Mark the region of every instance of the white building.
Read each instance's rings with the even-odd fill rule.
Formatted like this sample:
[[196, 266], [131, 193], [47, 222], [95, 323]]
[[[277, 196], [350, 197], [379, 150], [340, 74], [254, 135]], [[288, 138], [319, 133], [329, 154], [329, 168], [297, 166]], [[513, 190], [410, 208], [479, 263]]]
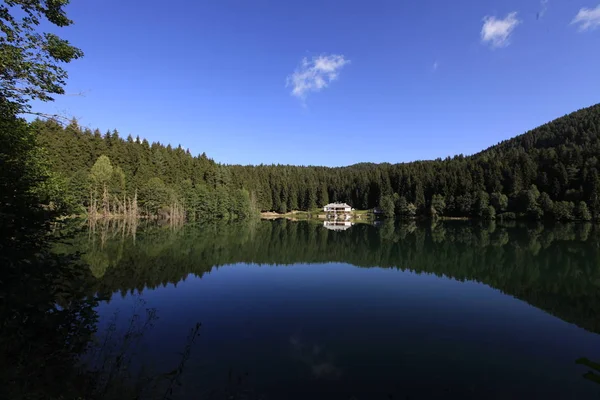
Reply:
[[353, 210], [351, 206], [345, 203], [330, 203], [323, 208], [326, 213], [329, 212], [341, 213], [348, 212], [348, 213]]
[[331, 203], [326, 205], [323, 209], [326, 214], [327, 218], [334, 219], [343, 219], [348, 220], [351, 218], [351, 214], [354, 209], [349, 205], [345, 203]]

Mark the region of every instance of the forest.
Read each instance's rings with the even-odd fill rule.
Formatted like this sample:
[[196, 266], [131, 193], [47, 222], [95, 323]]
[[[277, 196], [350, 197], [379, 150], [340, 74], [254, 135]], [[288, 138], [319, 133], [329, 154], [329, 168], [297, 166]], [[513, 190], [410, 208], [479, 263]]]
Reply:
[[600, 185], [598, 158], [600, 154], [600, 104], [573, 113], [470, 156], [458, 155], [451, 158], [395, 164], [378, 164], [364, 163], [334, 168], [309, 166], [271, 165], [246, 166], [219, 164], [203, 154], [194, 156], [180, 145], [175, 147], [130, 136], [124, 138], [115, 130], [103, 133], [82, 128], [74, 121], [64, 126], [52, 120], [34, 120], [31, 125], [47, 155], [49, 164], [65, 194], [59, 206], [70, 210], [107, 215], [123, 215], [132, 209], [135, 198], [136, 214], [182, 218], [186, 220], [244, 218], [262, 211], [285, 213], [292, 210], [312, 210], [331, 202], [346, 202], [358, 209], [380, 208], [386, 217], [462, 217], [488, 219], [517, 219], [591, 220], [600, 217]]

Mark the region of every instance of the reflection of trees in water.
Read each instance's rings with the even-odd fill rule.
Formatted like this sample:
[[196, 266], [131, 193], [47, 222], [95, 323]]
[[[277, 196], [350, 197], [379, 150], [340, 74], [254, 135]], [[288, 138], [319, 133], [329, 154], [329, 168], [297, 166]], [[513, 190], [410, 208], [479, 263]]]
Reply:
[[592, 361], [586, 358], [581, 358], [576, 360], [576, 364], [582, 365], [592, 369], [581, 375], [586, 379], [597, 384], [600, 384], [600, 364]]
[[[4, 320], [1, 344], [13, 368], [3, 370], [2, 379], [18, 383], [1, 389], [5, 398], [19, 398], [19, 385], [36, 386], [40, 398], [86, 394], [86, 398], [120, 398], [127, 393], [145, 393], [146, 397], [169, 398], [174, 394], [199, 325], [192, 331], [181, 363], [172, 370], [134, 376], [130, 368], [132, 343], [143, 335], [155, 315], [144, 310], [125, 333], [95, 332], [95, 298], [85, 294], [95, 293], [111, 295], [115, 290], [125, 294], [185, 279], [191, 273], [199, 275], [229, 263], [248, 262], [269, 264], [318, 263], [332, 261], [345, 262], [364, 267], [378, 266], [429, 273], [461, 280], [475, 280], [499, 289], [589, 330], [600, 332], [598, 316], [600, 279], [598, 227], [588, 224], [554, 225], [514, 225], [437, 222], [431, 225], [397, 224], [387, 220], [380, 229], [360, 224], [345, 232], [332, 234], [316, 224], [284, 221], [255, 221], [246, 223], [212, 224], [175, 228], [152, 225], [130, 228], [115, 222], [95, 226], [88, 235], [79, 235], [69, 243], [56, 245], [56, 258], [46, 260], [61, 267], [50, 269], [46, 277], [16, 288], [24, 305], [30, 295], [33, 308], [45, 304], [37, 310], [20, 308], [21, 318]], [[334, 379], [342, 374], [333, 357], [320, 346], [292, 337], [290, 344], [297, 359], [308, 366], [315, 378]], [[114, 345], [103, 347], [105, 354], [92, 368], [81, 368], [81, 355], [91, 345], [95, 352], [106, 333]], [[232, 375], [228, 381], [225, 398], [260, 398], [243, 386], [244, 375]], [[589, 360], [582, 359], [577, 362], [592, 369], [583, 376], [597, 383], [600, 370]], [[89, 270], [79, 268], [77, 260], [68, 261], [70, 252], [80, 252]], [[44, 371], [32, 381], [28, 371]]]
[[359, 224], [344, 232], [330, 232], [315, 223], [281, 221], [254, 221], [250, 223], [209, 224], [170, 229], [153, 226], [138, 230], [136, 242], [126, 236], [114, 235], [103, 246], [81, 235], [73, 247], [92, 259], [90, 264], [95, 276], [103, 276], [93, 283], [96, 290], [109, 295], [116, 291], [126, 293], [178, 282], [191, 274], [199, 276], [222, 265], [242, 262], [273, 264], [344, 262], [363, 267], [378, 266], [433, 274], [460, 280], [474, 280], [494, 287], [591, 331], [600, 332], [600, 322], [597, 317], [600, 310], [600, 269], [599, 228], [591, 224], [515, 225], [508, 226], [499, 223], [443, 222], [423, 225], [386, 222], [379, 228]]
[[[82, 226], [75, 223], [62, 232], [53, 232], [57, 237], [50, 241], [43, 231], [37, 237], [29, 236], [26, 242], [6, 246], [2, 243], [3, 276], [0, 280], [0, 350], [0, 399], [112, 399], [135, 398], [142, 388], [154, 387], [161, 390], [143, 398], [171, 398], [163, 395], [168, 388], [174, 385], [181, 372], [167, 378], [159, 374], [136, 377], [130, 376], [131, 345], [141, 338], [149, 327], [144, 321], [151, 321], [155, 318], [152, 311], [143, 318], [136, 311], [128, 324], [129, 328], [125, 332], [108, 331], [98, 333], [96, 307], [99, 301], [94, 285], [115, 262], [121, 263], [126, 240], [134, 244], [135, 227], [108, 222], [100, 227], [96, 225], [96, 231], [90, 230], [89, 237], [79, 235]], [[91, 250], [82, 256], [70, 245], [73, 237], [83, 238]], [[160, 396], [153, 396], [161, 391]]]
[[96, 297], [88, 295], [92, 289], [89, 285], [92, 281], [89, 270], [84, 269], [76, 257], [50, 252], [46, 234], [42, 232], [37, 236], [27, 236], [18, 244], [15, 240], [7, 246], [4, 237], [0, 238], [2, 276], [0, 278], [0, 375], [0, 399], [58, 399], [77, 398], [91, 378], [87, 372], [78, 368], [79, 358], [86, 348], [95, 331], [96, 315], [92, 310], [97, 304]]
[[139, 225], [138, 219], [106, 218], [108, 219], [88, 219], [87, 222], [89, 237], [92, 242], [100, 241], [100, 245], [103, 247], [108, 240], [114, 240], [118, 238], [123, 239], [127, 236], [132, 238], [133, 242], [135, 242], [137, 229]]

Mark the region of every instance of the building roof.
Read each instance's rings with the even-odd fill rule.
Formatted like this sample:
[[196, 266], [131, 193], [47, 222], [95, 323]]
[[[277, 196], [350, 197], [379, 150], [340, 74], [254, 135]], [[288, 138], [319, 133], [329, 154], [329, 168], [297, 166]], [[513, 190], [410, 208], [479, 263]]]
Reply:
[[325, 208], [351, 208], [351, 206], [345, 203], [330, 203], [325, 206]]

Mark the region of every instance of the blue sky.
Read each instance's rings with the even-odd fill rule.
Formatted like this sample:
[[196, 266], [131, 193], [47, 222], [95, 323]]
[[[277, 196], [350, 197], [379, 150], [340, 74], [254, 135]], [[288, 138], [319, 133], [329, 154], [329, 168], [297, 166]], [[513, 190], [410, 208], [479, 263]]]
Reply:
[[314, 1], [182, 1], [95, 1], [73, 0], [67, 11], [76, 24], [59, 32], [85, 51], [85, 57], [70, 64], [68, 94], [85, 93], [60, 97], [55, 103], [37, 104], [35, 109], [79, 118], [81, 125], [103, 130], [115, 128], [122, 133], [189, 148], [193, 154], [205, 153], [219, 162], [246, 164], [275, 163], [337, 166], [363, 162], [400, 162], [476, 152], [567, 113], [600, 102], [600, 0], [526, 0]]

